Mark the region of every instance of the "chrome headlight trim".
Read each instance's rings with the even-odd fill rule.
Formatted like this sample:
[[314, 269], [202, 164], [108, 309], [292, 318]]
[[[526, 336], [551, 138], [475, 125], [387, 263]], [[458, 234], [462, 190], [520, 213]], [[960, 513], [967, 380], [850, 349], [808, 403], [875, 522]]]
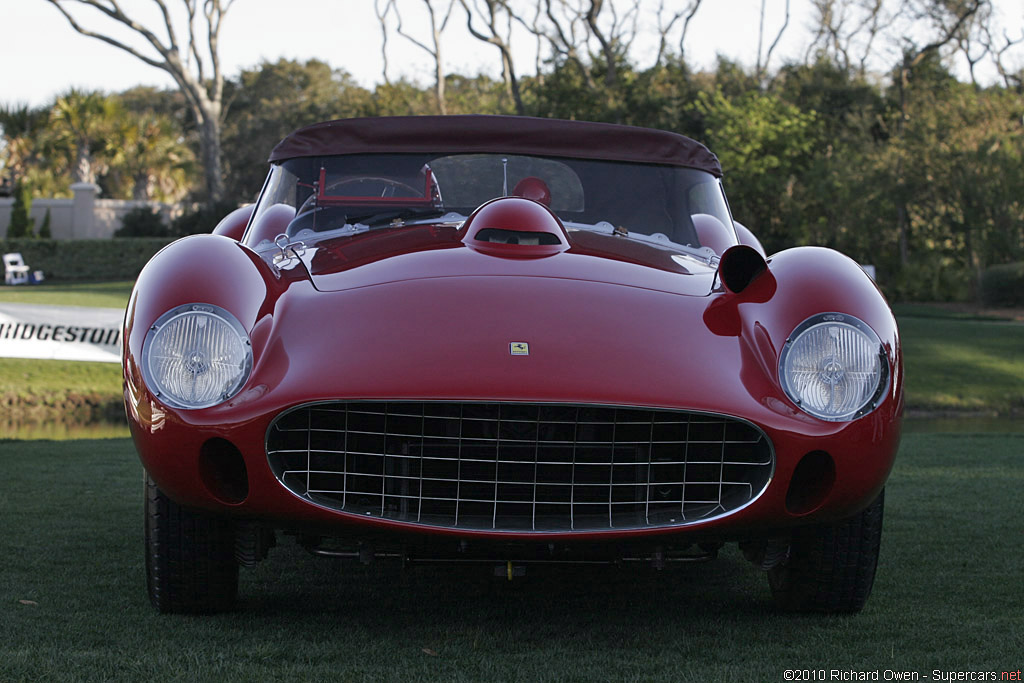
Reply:
[[147, 386], [160, 401], [174, 408], [197, 409], [212, 407], [236, 395], [250, 375], [253, 361], [251, 342], [242, 324], [227, 310], [211, 304], [193, 303], [174, 308], [161, 315], [147, 333], [142, 348], [141, 371]]
[[786, 341], [779, 358], [779, 378], [786, 395], [803, 411], [825, 421], [851, 421], [870, 413], [880, 404], [886, 393], [891, 375], [888, 357], [879, 337], [866, 323], [851, 315], [831, 312], [814, 315], [797, 326]]

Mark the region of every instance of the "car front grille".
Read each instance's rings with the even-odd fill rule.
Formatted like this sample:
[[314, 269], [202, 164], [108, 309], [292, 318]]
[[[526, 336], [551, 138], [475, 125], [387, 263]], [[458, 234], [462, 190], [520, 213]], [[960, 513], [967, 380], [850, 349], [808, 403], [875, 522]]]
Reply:
[[359, 515], [438, 527], [495, 531], [584, 531], [678, 526], [721, 516], [746, 505], [766, 488], [774, 470], [774, 454], [767, 436], [752, 424], [737, 419], [698, 413], [644, 408], [549, 404], [429, 402], [335, 402], [305, 405], [278, 416], [267, 433], [268, 463], [281, 483], [293, 493], [320, 506]]

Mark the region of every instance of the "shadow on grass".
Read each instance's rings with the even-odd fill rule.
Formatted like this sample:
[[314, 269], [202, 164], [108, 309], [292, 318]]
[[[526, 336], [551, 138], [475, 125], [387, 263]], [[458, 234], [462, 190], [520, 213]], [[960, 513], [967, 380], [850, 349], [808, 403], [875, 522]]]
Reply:
[[436, 680], [509, 681], [670, 680], [674, 681], [779, 680], [790, 669], [950, 671], [1016, 671], [1024, 644], [1018, 622], [1024, 589], [1019, 580], [1024, 438], [1019, 435], [914, 435], [907, 435], [888, 487], [885, 530], [879, 572], [872, 597], [862, 614], [842, 617], [777, 614], [763, 576], [728, 545], [719, 561], [654, 570], [644, 567], [531, 567], [525, 579], [510, 583], [492, 578], [487, 566], [420, 566], [405, 570], [386, 562], [370, 565], [311, 557], [285, 537], [264, 563], [242, 571], [239, 608], [231, 613], [204, 617], [156, 615], [145, 598], [142, 529], [142, 472], [128, 439], [57, 442], [0, 442], [0, 466], [6, 474], [0, 492], [0, 634], [0, 680]]
[[263, 566], [242, 575], [245, 592], [239, 607], [244, 611], [311, 616], [307, 607], [315, 602], [318, 616], [328, 619], [343, 616], [366, 626], [378, 624], [391, 630], [397, 614], [419, 626], [431, 623], [439, 614], [466, 624], [522, 623], [532, 625], [564, 621], [571, 614], [596, 627], [592, 620], [615, 614], [616, 621], [642, 626], [653, 619], [674, 621], [715, 614], [722, 609], [759, 614], [770, 608], [768, 588], [760, 574], [733, 549], [714, 562], [671, 567], [658, 571], [642, 565], [530, 566], [527, 576], [511, 581], [494, 577], [490, 565], [455, 566], [435, 565], [402, 568], [396, 563], [381, 561], [367, 567], [351, 562], [310, 557], [298, 548], [283, 547]]

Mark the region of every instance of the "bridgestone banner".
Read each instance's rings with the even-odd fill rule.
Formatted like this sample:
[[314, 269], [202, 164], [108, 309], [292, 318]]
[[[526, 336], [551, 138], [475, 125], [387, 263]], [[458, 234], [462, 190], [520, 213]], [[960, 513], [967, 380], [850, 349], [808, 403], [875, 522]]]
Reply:
[[120, 362], [121, 331], [124, 314], [122, 309], [63, 306], [50, 306], [2, 303], [0, 307], [0, 357], [110, 362]]

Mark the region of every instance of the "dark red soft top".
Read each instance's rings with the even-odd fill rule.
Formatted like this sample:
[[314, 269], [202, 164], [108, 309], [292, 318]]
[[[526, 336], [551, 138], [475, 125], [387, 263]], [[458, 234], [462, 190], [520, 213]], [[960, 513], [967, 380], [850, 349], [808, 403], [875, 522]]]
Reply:
[[483, 115], [459, 115], [451, 116], [380, 117], [344, 119], [313, 124], [293, 132], [273, 149], [269, 161], [276, 162], [290, 158], [369, 153], [505, 153], [663, 164], [701, 169], [721, 178], [722, 172], [718, 158], [703, 145], [689, 138], [672, 132], [613, 124], [511, 116]]

